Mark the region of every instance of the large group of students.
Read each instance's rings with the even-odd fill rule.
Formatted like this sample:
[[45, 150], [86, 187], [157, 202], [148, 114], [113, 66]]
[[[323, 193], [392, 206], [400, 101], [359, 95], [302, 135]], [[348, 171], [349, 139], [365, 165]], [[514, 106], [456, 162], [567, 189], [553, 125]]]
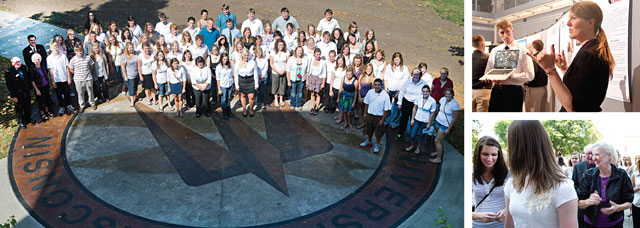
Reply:
[[[636, 156], [633, 164], [630, 157], [622, 157], [612, 144], [602, 141], [585, 146], [582, 153], [571, 153], [569, 166], [565, 166], [563, 157], [556, 154], [548, 134], [541, 122], [536, 120], [519, 120], [511, 122], [507, 131], [507, 147], [505, 151], [494, 137], [484, 136], [477, 141], [473, 155], [473, 200], [472, 227], [623, 227], [625, 216], [632, 216], [634, 227], [640, 225], [640, 156]], [[624, 211], [631, 208], [631, 213], [625, 215]]]
[[[123, 83], [115, 91], [127, 97], [132, 108], [138, 100], [150, 106], [157, 105], [158, 112], [164, 112], [166, 108], [175, 112], [176, 117], [184, 116], [184, 111], [192, 107], [196, 108], [195, 117], [210, 116], [218, 104], [224, 119], [233, 118], [229, 100], [239, 95], [243, 117], [253, 117], [256, 109], [271, 106], [301, 111], [304, 103], [310, 101], [309, 115], [318, 115], [320, 110], [331, 114], [336, 113], [333, 120], [344, 129], [364, 128], [369, 137], [361, 146], [366, 147], [373, 145], [376, 153], [380, 150], [379, 141], [385, 126], [399, 127], [399, 138], [408, 131], [413, 143], [405, 150], [419, 152], [424, 133], [431, 129], [438, 145], [432, 162], [441, 163], [442, 139], [449, 132], [457, 117], [459, 105], [454, 98], [453, 85], [447, 68], [441, 68], [439, 77], [434, 79], [427, 71], [427, 64], [423, 62], [410, 72], [400, 52], [393, 53], [389, 63], [373, 29], [369, 29], [361, 36], [356, 22], [350, 22], [346, 31], [342, 30], [331, 9], [327, 9], [317, 25], [300, 26], [287, 8], [281, 8], [281, 15], [269, 23], [256, 18], [256, 10], [248, 8], [247, 19], [239, 26], [228, 4], [223, 4], [220, 15], [214, 18], [203, 8], [199, 18], [187, 17], [187, 27], [180, 31], [163, 13], [159, 13], [157, 24], [148, 22], [140, 26], [134, 16], [128, 16], [126, 25], [118, 26], [115, 21], [101, 22], [95, 12], [89, 10], [84, 26], [85, 40], [80, 40], [70, 28], [65, 37], [55, 34], [48, 48], [36, 43], [36, 36], [28, 35], [29, 44], [23, 53], [26, 68], [17, 56], [12, 59], [12, 67], [6, 71], [8, 85], [18, 113], [18, 122], [24, 128], [30, 121], [30, 106], [27, 101], [33, 89], [39, 103], [42, 120], [79, 109], [80, 113], [90, 106], [94, 109], [111, 99], [107, 85]], [[55, 88], [59, 110], [53, 110], [48, 87]], [[77, 97], [79, 107], [73, 107], [72, 97]], [[145, 93], [142, 97], [137, 92], [140, 84]], [[378, 137], [374, 145], [371, 137], [375, 131]]]

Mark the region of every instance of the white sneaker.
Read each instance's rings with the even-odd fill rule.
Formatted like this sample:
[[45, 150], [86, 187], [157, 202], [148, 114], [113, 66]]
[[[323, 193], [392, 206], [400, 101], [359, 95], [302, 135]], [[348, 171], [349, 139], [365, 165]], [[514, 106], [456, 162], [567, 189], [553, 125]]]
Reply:
[[71, 111], [75, 111], [75, 109], [72, 105], [68, 105], [67, 108], [67, 109]]
[[379, 144], [375, 144], [374, 147], [373, 153], [374, 152], [376, 154], [378, 154], [380, 151], [380, 145]]
[[372, 145], [372, 143], [368, 140], [366, 140], [359, 145], [361, 147], [367, 147]]

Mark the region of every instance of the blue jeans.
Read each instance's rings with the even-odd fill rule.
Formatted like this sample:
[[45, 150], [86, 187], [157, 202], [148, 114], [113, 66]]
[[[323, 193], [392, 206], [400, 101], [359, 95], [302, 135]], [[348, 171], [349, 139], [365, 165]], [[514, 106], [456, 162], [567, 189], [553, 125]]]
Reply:
[[426, 127], [426, 123], [420, 121], [414, 120], [414, 124], [415, 125], [411, 126], [410, 136], [412, 144], [413, 143], [422, 143], [424, 142], [424, 138], [422, 132], [422, 130]]
[[139, 78], [137, 77], [133, 79], [127, 79], [129, 80], [125, 82], [126, 86], [128, 89], [128, 95], [130, 96], [134, 96], [136, 95], [137, 85], [138, 87], [138, 82]]
[[223, 109], [231, 107], [230, 106], [230, 102], [231, 94], [233, 90], [233, 86], [227, 88], [223, 87], [220, 87], [222, 94], [220, 98], [221, 100], [220, 105]]
[[121, 67], [119, 64], [116, 64], [115, 69], [112, 75], [114, 76], [109, 78], [113, 78], [115, 83], [123, 82], [124, 81], [124, 77], [127, 77], [122, 74]]
[[302, 107], [303, 103], [302, 102], [302, 98], [303, 90], [305, 83], [304, 81], [300, 81], [294, 82], [296, 81], [291, 81], [292, 86], [291, 89], [291, 95], [290, 99], [291, 107]]

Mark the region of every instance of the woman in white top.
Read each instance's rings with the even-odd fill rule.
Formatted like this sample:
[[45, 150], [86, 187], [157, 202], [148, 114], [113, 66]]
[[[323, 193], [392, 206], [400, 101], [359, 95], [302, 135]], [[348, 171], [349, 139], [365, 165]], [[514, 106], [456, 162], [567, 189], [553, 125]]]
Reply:
[[139, 72], [141, 72], [142, 76], [141, 83], [142, 81], [142, 86], [145, 92], [145, 95], [147, 99], [147, 104], [150, 105], [153, 103], [154, 99], [157, 105], [157, 100], [155, 98], [155, 85], [153, 79], [152, 72], [153, 66], [155, 59], [151, 51], [151, 48], [148, 42], [143, 44], [142, 52], [139, 56], [138, 61], [139, 68]]
[[108, 29], [106, 33], [106, 37], [114, 36], [115, 37], [119, 37], [119, 36], [121, 32], [118, 28], [117, 30], [117, 26], [115, 22], [116, 21], [110, 21], [109, 24]]
[[195, 98], [196, 104], [196, 110], [195, 114], [196, 118], [201, 117], [199, 116], [204, 115], [209, 118], [211, 109], [209, 100], [209, 96], [211, 87], [212, 75], [210, 68], [205, 66], [205, 59], [202, 57], [197, 57], [195, 61], [197, 66], [192, 69], [191, 76], [192, 86]]
[[272, 90], [271, 92], [274, 96], [274, 106], [277, 107], [284, 104], [283, 98], [287, 87], [286, 67], [289, 56], [286, 50], [286, 43], [280, 39], [275, 41], [275, 47], [270, 57], [270, 64], [272, 71]]
[[390, 114], [386, 117], [386, 122], [391, 128], [395, 128], [399, 126], [401, 117], [400, 113], [401, 114], [397, 104], [398, 100], [398, 93], [401, 87], [403, 82], [409, 78], [409, 72], [407, 67], [403, 63], [403, 59], [401, 53], [397, 52], [392, 55], [392, 63], [388, 64], [385, 69], [385, 76], [383, 77], [384, 81], [385, 89], [389, 94], [389, 95], [392, 100], [392, 108]]
[[[148, 35], [147, 35], [143, 33], [140, 37], [139, 43], [138, 44], [135, 49], [137, 54], [143, 53], [142, 52], [143, 44], [147, 43], [151, 44], [151, 41], [149, 39]], [[153, 49], [152, 50], [153, 52]]]
[[[258, 97], [257, 102], [258, 100], [258, 105], [256, 106], [260, 107], [264, 106], [264, 102], [266, 95], [266, 90], [268, 74], [269, 63], [269, 59], [265, 57], [261, 47], [260, 46], [256, 46], [254, 52], [255, 59], [258, 70], [260, 80], [259, 83]], [[259, 39], [259, 36], [255, 37]]]
[[187, 26], [183, 31], [183, 36], [185, 31], [186, 32], [190, 35], [193, 40], [197, 34], [199, 34], [200, 29], [195, 25], [195, 18], [190, 16], [189, 18], [188, 16], [188, 22]]
[[349, 35], [347, 38], [347, 43], [349, 44], [350, 54], [355, 55], [359, 54], [362, 55], [362, 51], [363, 47], [360, 43], [358, 43], [354, 34], [349, 34]]
[[286, 43], [287, 51], [290, 52], [295, 49], [297, 43], [298, 35], [295, 31], [295, 28], [293, 24], [292, 23], [288, 23], [286, 26], [286, 30], [285, 33], [282, 38], [285, 42]]
[[[138, 40], [142, 33], [142, 31], [141, 27], [137, 24], [136, 23], [135, 18], [132, 16], [128, 16], [127, 19], [127, 23], [126, 30], [128, 30], [130, 31], [132, 36], [136, 37]], [[137, 44], [133, 46], [137, 46]], [[123, 40], [122, 40], [123, 42], [125, 41]]]
[[576, 152], [575, 152], [570, 155], [569, 163], [568, 176], [569, 178], [573, 179], [573, 169], [576, 164], [580, 162], [580, 153]]
[[[307, 39], [306, 38], [306, 32], [302, 31], [300, 31], [297, 36], [296, 43], [295, 47], [300, 46], [305, 46], [306, 44]], [[312, 58], [312, 54], [307, 56], [310, 58]], [[306, 53], [305, 54], [306, 56]]]
[[[114, 69], [111, 72], [115, 83], [119, 83], [120, 81], [124, 81], [124, 76], [122, 73], [120, 64], [122, 57], [123, 51], [117, 40], [115, 36], [108, 36], [107, 39], [105, 50], [108, 54], [108, 58], [110, 58], [110, 65], [113, 64], [111, 69]], [[124, 95], [125, 90], [124, 82], [121, 90]], [[118, 91], [117, 87], [115, 91]]]
[[219, 52], [221, 53], [225, 53], [229, 54], [229, 53], [231, 49], [230, 45], [226, 37], [226, 36], [222, 35], [224, 36], [220, 36], [217, 41], [216, 41], [214, 46], [218, 46], [219, 48]]
[[305, 45], [303, 47], [304, 52], [305, 56], [311, 60], [315, 59], [314, 58], [314, 52], [316, 48], [315, 41], [312, 39], [308, 39], [305, 41]]
[[313, 55], [313, 58], [310, 63], [308, 77], [306, 81], [306, 85], [308, 89], [311, 94], [311, 98], [312, 106], [309, 114], [314, 116], [318, 114], [318, 110], [320, 103], [320, 92], [324, 89], [326, 81], [326, 66], [325, 61], [321, 59], [321, 51], [319, 48], [315, 48]]
[[159, 35], [158, 38], [152, 48], [154, 54], [154, 56], [156, 52], [161, 51], [167, 53], [170, 51], [169, 45], [167, 43], [164, 35]]
[[428, 160], [431, 162], [437, 164], [442, 162], [443, 145], [442, 144], [445, 136], [449, 134], [457, 119], [460, 108], [458, 102], [454, 98], [454, 92], [452, 88], [445, 88], [445, 96], [440, 99], [439, 106], [439, 111], [436, 117], [435, 126], [437, 131], [435, 141], [436, 152], [432, 153], [431, 156], [435, 156], [435, 158]]
[[296, 108], [300, 111], [303, 105], [302, 94], [305, 82], [309, 72], [309, 61], [304, 57], [304, 53], [302, 47], [296, 47], [293, 55], [287, 62], [286, 72], [288, 80], [288, 86], [291, 87], [290, 106], [292, 110]]
[[342, 54], [345, 58], [346, 64], [347, 67], [351, 67], [352, 62], [354, 57], [355, 57], [355, 54], [351, 54], [350, 47], [349, 49], [349, 44], [347, 44], [345, 43], [342, 48], [341, 51], [341, 56]]
[[352, 21], [349, 25], [347, 31], [345, 31], [344, 36], [345, 39], [348, 39], [348, 37], [351, 33], [352, 34], [356, 37], [356, 41], [359, 42], [360, 42], [360, 34], [357, 27], [358, 27], [356, 22], [354, 21]]
[[127, 43], [132, 43], [134, 47], [137, 47], [138, 45], [139, 39], [132, 35], [132, 34], [130, 30], [128, 29], [126, 29], [122, 31], [122, 32], [119, 39], [120, 43], [120, 47], [123, 49], [125, 49], [126, 42]]
[[[332, 70], [331, 76], [329, 81], [330, 85], [329, 98], [330, 96], [329, 111], [330, 113], [334, 113], [336, 110], [338, 104], [339, 92], [347, 69], [346, 65], [346, 61], [343, 55], [338, 55], [335, 62], [335, 65]], [[343, 121], [342, 116], [338, 113], [334, 118], [338, 124]]]
[[484, 136], [477, 141], [473, 156], [473, 179], [472, 188], [473, 192], [472, 199], [473, 204], [472, 219], [473, 228], [504, 228], [505, 210], [504, 186], [509, 177], [508, 172], [501, 147], [497, 140], [489, 136]]
[[194, 59], [198, 57], [203, 57], [204, 60], [208, 55], [209, 49], [207, 45], [203, 43], [203, 39], [204, 39], [202, 35], [198, 34], [197, 36], [196, 34], [195, 44], [190, 50], [192, 55]]
[[182, 57], [181, 65], [184, 69], [185, 77], [185, 83], [186, 87], [185, 88], [185, 92], [183, 96], [186, 100], [186, 104], [187, 110], [195, 105], [195, 97], [194, 97], [191, 83], [191, 72], [196, 66], [194, 61], [193, 56], [190, 50], [186, 50], [183, 54], [183, 59]]
[[187, 87], [186, 83], [186, 76], [185, 69], [179, 65], [179, 61], [176, 59], [171, 59], [170, 64], [171, 68], [168, 70], [167, 76], [169, 84], [168, 92], [172, 95], [174, 101], [176, 106], [176, 117], [183, 116], [182, 111], [182, 94], [185, 93], [185, 88]]
[[236, 90], [240, 95], [240, 99], [242, 106], [242, 114], [245, 118], [247, 115], [247, 103], [246, 99], [248, 99], [249, 106], [248, 110], [248, 114], [252, 117], [254, 116], [254, 112], [253, 108], [255, 91], [259, 89], [259, 77], [258, 68], [255, 61], [250, 59], [250, 55], [248, 49], [244, 48], [241, 52], [242, 56], [240, 60], [234, 66], [234, 81]]
[[[164, 52], [159, 51], [161, 52], [157, 52], [155, 57], [156, 61], [152, 66], [152, 74], [155, 88], [158, 92], [158, 96], [160, 101], [159, 105], [159, 111], [164, 113], [164, 100], [167, 99], [168, 93], [168, 87], [167, 83], [168, 79], [167, 75], [169, 64], [166, 57]], [[170, 108], [172, 112], [174, 109], [170, 102], [168, 102]]]
[[164, 39], [166, 39], [166, 43], [171, 44], [175, 42], [173, 41], [177, 41], [177, 42], [181, 41], [182, 37], [182, 35], [178, 32], [176, 24], [172, 24], [168, 27], [170, 28], [170, 32], [169, 36]]
[[[315, 43], [320, 42], [322, 38], [320, 33], [322, 32], [318, 31], [317, 31], [315, 26], [310, 24], [309, 23], [307, 30], [307, 31], [305, 39], [310, 39], [314, 40]], [[333, 30], [329, 30], [327, 31], [331, 31]]]
[[569, 167], [565, 164], [564, 159], [562, 156], [558, 156], [557, 161], [562, 170], [564, 175], [570, 178], [572, 176], [570, 176], [568, 171]]
[[271, 43], [275, 42], [273, 31], [270, 23], [264, 23], [264, 32], [261, 34], [259, 35], [261, 36], [263, 41], [263, 45], [266, 47], [270, 47]]
[[[50, 42], [50, 46], [54, 43], [56, 43], [58, 47], [59, 53], [65, 55], [66, 57], [67, 53], [67, 49], [65, 44], [64, 39], [61, 35], [56, 34], [53, 38], [51, 44]], [[50, 54], [52, 53], [51, 46], [47, 53]]]
[[[91, 25], [91, 27], [90, 31], [92, 31], [96, 33], [96, 40], [103, 43], [106, 37], [106, 35], [103, 31], [100, 25], [96, 23], [95, 23]], [[90, 36], [88, 34], [86, 37], [85, 35], [85, 41], [83, 42], [90, 42], [89, 39]]]
[[177, 59], [180, 61], [181, 61], [183, 54], [180, 48], [180, 46], [178, 42], [174, 41], [171, 46], [171, 51], [166, 54], [166, 57], [168, 62], [172, 59]]
[[433, 80], [433, 78], [431, 74], [427, 72], [427, 64], [424, 62], [422, 62], [418, 64], [418, 69], [420, 69], [422, 75], [421, 78], [423, 80], [432, 88]]
[[121, 63], [121, 69], [124, 76], [125, 83], [128, 90], [128, 94], [130, 102], [130, 106], [133, 107], [136, 100], [136, 93], [137, 87], [139, 80], [141, 80], [142, 76], [139, 72], [138, 56], [135, 52], [134, 46], [131, 42], [127, 42], [125, 47], [125, 51]]
[[504, 228], [523, 227], [578, 227], [577, 219], [578, 201], [576, 192], [570, 179], [563, 175], [562, 171], [556, 162], [552, 143], [542, 123], [536, 120], [515, 120], [509, 126], [507, 132], [508, 158], [511, 175], [504, 188], [506, 208]]
[[374, 71], [374, 76], [383, 80], [384, 82], [385, 67], [386, 69], [385, 55], [383, 50], [379, 49], [380, 50], [376, 50], [375, 55], [374, 53], [375, 57], [372, 61], [371, 59], [371, 64], [373, 65]]
[[[237, 42], [233, 45], [234, 47], [230, 55], [230, 59], [232, 64], [235, 66], [238, 64], [241, 59], [243, 54], [242, 53], [245, 48], [244, 47], [242, 43], [243, 42]], [[251, 60], [251, 57], [250, 58]]]
[[250, 57], [251, 56], [255, 57], [255, 50], [257, 49], [261, 49], [262, 52], [265, 57], [269, 56], [269, 51], [266, 46], [263, 45], [263, 41], [261, 37], [262, 36], [256, 36], [254, 39], [254, 43], [249, 49], [250, 53]]
[[[213, 45], [210, 52], [205, 61], [208, 68], [209, 67], [210, 68], [212, 75], [212, 83], [216, 83], [216, 68], [220, 61], [220, 54], [218, 46], [214, 45]], [[210, 89], [210, 93], [209, 100], [212, 104], [216, 104], [218, 99], [217, 98], [218, 91], [217, 90], [217, 86], [213, 85], [214, 86]]]
[[105, 55], [102, 51], [102, 49], [98, 43], [94, 42], [92, 46], [91, 57], [93, 61], [93, 83], [94, 93], [97, 98], [101, 100], [100, 102], [108, 102], [110, 101], [108, 93], [107, 81], [110, 73], [108, 60]]
[[223, 111], [223, 115], [224, 119], [229, 119], [227, 118], [232, 117], [230, 111], [230, 101], [233, 88], [234, 81], [234, 77], [233, 68], [230, 63], [228, 54], [223, 52], [220, 56], [220, 63], [216, 67], [216, 72], [217, 90], [220, 97], [220, 105]]
[[[331, 107], [331, 96], [329, 96], [330, 91], [332, 91], [331, 82], [331, 78], [336, 65], [336, 53], [332, 49], [328, 55], [328, 57], [325, 61], [326, 69], [326, 75], [327, 77], [325, 81], [325, 86], [323, 92], [322, 92], [324, 100], [323, 100], [325, 108], [323, 109], [325, 113], [331, 113], [333, 114]], [[320, 57], [324, 59], [324, 55]], [[322, 55], [322, 51], [321, 49], [321, 53]]]

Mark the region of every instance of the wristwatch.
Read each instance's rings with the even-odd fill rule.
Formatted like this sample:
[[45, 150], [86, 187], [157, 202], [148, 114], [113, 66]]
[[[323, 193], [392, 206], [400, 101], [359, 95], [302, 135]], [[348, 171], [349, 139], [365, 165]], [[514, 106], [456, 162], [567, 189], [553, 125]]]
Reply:
[[546, 69], [545, 72], [546, 74], [550, 74], [552, 72], [556, 71], [556, 69], [557, 68], [553, 67], [549, 69]]

